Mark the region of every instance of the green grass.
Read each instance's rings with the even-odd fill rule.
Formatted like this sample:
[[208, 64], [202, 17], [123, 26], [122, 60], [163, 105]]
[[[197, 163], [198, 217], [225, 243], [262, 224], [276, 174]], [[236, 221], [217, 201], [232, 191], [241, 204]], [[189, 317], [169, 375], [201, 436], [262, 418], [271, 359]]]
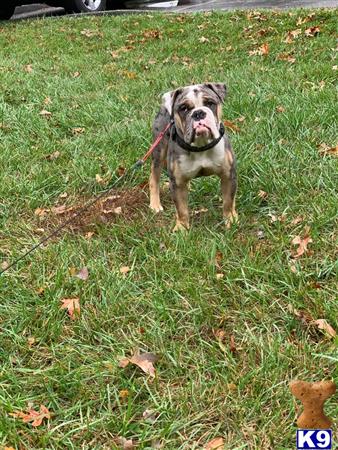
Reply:
[[[337, 133], [335, 118], [336, 94], [334, 86], [336, 11], [315, 10], [312, 20], [297, 26], [297, 18], [308, 16], [309, 10], [289, 13], [265, 12], [266, 21], [247, 17], [247, 12], [189, 15], [101, 17], [2, 23], [0, 30], [0, 169], [0, 262], [12, 261], [41, 237], [38, 227], [49, 231], [55, 221], [49, 212], [44, 219], [33, 214], [36, 208], [78, 204], [103, 189], [95, 180], [96, 174], [113, 181], [116, 166], [129, 166], [145, 152], [151, 140], [151, 124], [162, 93], [177, 86], [206, 81], [226, 81], [230, 93], [223, 112], [228, 121], [244, 116], [239, 133], [230, 133], [238, 164], [239, 188], [237, 203], [241, 222], [227, 232], [222, 226], [218, 180], [211, 177], [193, 181], [190, 198], [192, 212], [206, 207], [209, 211], [195, 215], [190, 233], [172, 234], [174, 208], [169, 200], [162, 218], [155, 218], [142, 200], [130, 220], [128, 203], [116, 223], [88, 224], [83, 232], [69, 230], [0, 278], [1, 367], [0, 372], [0, 445], [23, 449], [112, 449], [117, 436], [133, 439], [140, 449], [150, 449], [156, 440], [167, 450], [200, 449], [212, 438], [223, 435], [226, 449], [294, 449], [296, 406], [287, 385], [294, 377], [310, 381], [338, 378], [338, 343], [292, 313], [289, 306], [314, 319], [325, 318], [337, 331], [337, 159], [319, 154], [319, 144], [335, 145]], [[118, 360], [137, 349], [158, 354], [155, 381], [134, 367], [118, 368]], [[36, 410], [43, 403], [53, 416], [36, 429], [9, 414], [27, 408], [31, 402]], [[291, 239], [304, 233], [310, 227], [310, 251], [297, 260], [292, 272]], [[81, 317], [73, 322], [61, 308], [61, 298], [80, 297]], [[122, 188], [127, 190], [148, 179], [147, 167]], [[89, 280], [81, 282], [69, 269], [89, 267]], [[287, 31], [301, 28], [303, 33], [290, 44], [283, 42]], [[268, 56], [249, 56], [249, 52], [268, 42]], [[337, 396], [327, 403], [327, 414], [337, 418]], [[318, 37], [306, 37], [303, 30], [314, 25], [321, 27]], [[142, 417], [145, 409], [157, 412], [154, 424]], [[297, 60], [293, 63], [280, 60], [277, 55], [288, 52]], [[119, 273], [121, 265], [133, 268], [125, 277]], [[50, 162], [46, 156], [58, 150], [60, 157]], [[269, 193], [265, 201], [258, 196], [259, 189]], [[39, 114], [44, 109], [53, 113], [49, 119]], [[230, 351], [231, 335], [235, 341], [236, 353]], [[73, 135], [72, 128], [84, 128], [84, 133]], [[270, 213], [284, 219], [271, 223]], [[96, 232], [91, 239], [85, 239], [85, 231]], [[128, 390], [128, 398], [121, 399], [120, 390]], [[222, 343], [215, 337], [222, 331]], [[300, 215], [302, 222], [292, 223]]]

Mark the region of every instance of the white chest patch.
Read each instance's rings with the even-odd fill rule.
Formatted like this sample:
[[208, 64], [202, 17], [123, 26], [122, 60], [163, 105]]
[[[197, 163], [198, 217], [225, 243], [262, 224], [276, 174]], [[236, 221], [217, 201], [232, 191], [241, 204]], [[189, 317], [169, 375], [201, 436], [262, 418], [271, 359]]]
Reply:
[[225, 162], [224, 143], [222, 139], [215, 147], [206, 151], [202, 152], [192, 152], [185, 154], [180, 155], [179, 159], [179, 163], [181, 170], [185, 177], [191, 179], [195, 177], [203, 170], [207, 171], [209, 175], [210, 174], [220, 174], [224, 167]]

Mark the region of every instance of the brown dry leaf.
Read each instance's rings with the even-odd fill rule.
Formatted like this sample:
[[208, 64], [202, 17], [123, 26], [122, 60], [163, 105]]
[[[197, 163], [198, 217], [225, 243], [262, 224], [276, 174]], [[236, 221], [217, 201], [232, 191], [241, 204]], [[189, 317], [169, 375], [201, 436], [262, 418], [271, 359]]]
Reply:
[[49, 118], [52, 116], [52, 113], [46, 110], [41, 110], [39, 114], [44, 117]]
[[266, 200], [268, 197], [268, 193], [262, 190], [259, 190], [258, 193], [258, 197], [264, 200]]
[[320, 27], [316, 26], [312, 26], [314, 27], [307, 28], [304, 32], [305, 36], [310, 37], [314, 37], [318, 35], [320, 31]]
[[46, 97], [43, 102], [45, 105], [48, 105], [52, 103], [52, 101], [50, 97]]
[[320, 154], [326, 156], [324, 155], [338, 156], [338, 143], [336, 146], [332, 147], [330, 147], [325, 144], [320, 144], [319, 149]]
[[292, 54], [288, 53], [282, 53], [277, 56], [278, 61], [279, 60], [282, 61], [286, 61], [291, 63], [295, 63], [296, 59]]
[[291, 221], [292, 226], [293, 225], [297, 225], [297, 224], [302, 222], [305, 219], [301, 216], [297, 216], [296, 218]]
[[105, 185], [106, 184], [106, 180], [102, 178], [99, 174], [96, 174], [95, 179], [97, 183], [101, 185]]
[[36, 411], [32, 409], [33, 408], [28, 409], [26, 413], [22, 411], [18, 411], [10, 414], [12, 417], [19, 418], [25, 423], [31, 423], [32, 427], [37, 427], [41, 425], [42, 421], [46, 418], [46, 419], [50, 419], [51, 416], [49, 411], [44, 405], [40, 405], [40, 411]]
[[223, 253], [222, 252], [218, 250], [217, 252], [216, 250], [215, 259], [215, 265], [217, 268], [221, 268], [222, 264], [223, 257]]
[[62, 304], [60, 309], [66, 309], [71, 319], [74, 320], [80, 315], [80, 299], [78, 298], [66, 298], [61, 300]]
[[9, 263], [7, 261], [3, 261], [0, 266], [2, 270], [5, 270], [9, 267]]
[[83, 134], [85, 132], [85, 128], [81, 127], [75, 127], [71, 129], [71, 131], [74, 136], [76, 135]]
[[38, 208], [34, 211], [34, 215], [38, 216], [39, 217], [44, 217], [47, 213], [48, 211], [49, 213], [50, 209], [44, 208]]
[[25, 66], [24, 67], [25, 72], [30, 73], [34, 72], [33, 71], [33, 68], [31, 64], [29, 64]]
[[250, 11], [247, 15], [247, 19], [250, 20], [255, 19], [253, 20], [263, 21], [267, 20], [267, 16], [262, 13], [259, 11], [253, 10], [255, 11]]
[[332, 338], [336, 337], [336, 332], [333, 328], [327, 321], [326, 319], [318, 319], [313, 322], [319, 329], [324, 331], [330, 338]]
[[302, 32], [302, 30], [301, 29], [297, 29], [295, 30], [289, 31], [286, 36], [286, 37], [283, 42], [288, 44], [293, 42], [295, 38], [297, 38]]
[[152, 353], [147, 353], [142, 354], [136, 353], [130, 358], [124, 358], [119, 361], [119, 367], [123, 367], [122, 368], [126, 367], [129, 363], [133, 364], [137, 366], [144, 372], [149, 375], [153, 378], [155, 378], [155, 369], [153, 365], [157, 360], [157, 356]]
[[277, 106], [276, 108], [276, 111], [281, 113], [284, 112], [285, 112], [285, 108], [284, 107], [280, 105], [281, 106]]
[[94, 37], [103, 37], [103, 33], [96, 30], [86, 29], [85, 29], [80, 32], [81, 36], [82, 35], [89, 38]]
[[237, 351], [237, 347], [236, 347], [234, 335], [231, 335], [230, 338], [230, 345], [229, 343], [230, 348], [230, 352], [233, 354], [235, 354]]
[[224, 274], [222, 273], [217, 273], [216, 275], [216, 279], [219, 280], [224, 278]]
[[67, 210], [66, 204], [65, 206], [64, 204], [56, 207], [53, 207], [51, 210], [54, 214], [59, 215], [64, 214]]
[[130, 394], [128, 390], [124, 389], [125, 390], [121, 390], [119, 393], [119, 397], [122, 399], [124, 399], [128, 397], [129, 395]]
[[202, 35], [199, 39], [199, 42], [203, 43], [210, 42], [209, 39], [203, 36]]
[[121, 448], [123, 450], [133, 450], [136, 448], [135, 444], [134, 444], [132, 439], [130, 439], [128, 440], [123, 437], [118, 437], [115, 441]]
[[269, 54], [269, 45], [268, 43], [264, 43], [257, 49], [249, 51], [249, 55], [252, 56], [257, 56], [255, 55], [264, 56]]
[[135, 79], [137, 78], [137, 74], [135, 72], [127, 71], [123, 71], [123, 74], [125, 78], [131, 79]]
[[16, 450], [12, 447], [4, 447], [4, 450]]
[[126, 170], [126, 168], [122, 166], [119, 166], [116, 170], [116, 175], [119, 177], [123, 176], [125, 174]]
[[81, 73], [80, 75], [80, 72], [77, 71], [73, 73], [72, 76], [73, 78], [77, 78], [80, 77]]
[[240, 127], [239, 127], [231, 121], [227, 120], [223, 120], [223, 123], [226, 128], [230, 129], [235, 132], [239, 132], [240, 131]]
[[221, 437], [217, 437], [219, 438], [215, 438], [208, 442], [204, 448], [204, 450], [223, 450], [224, 448], [225, 443], [223, 438]]
[[30, 348], [32, 346], [36, 343], [36, 341], [35, 337], [29, 337], [28, 339], [27, 337], [27, 342]]
[[89, 272], [87, 267], [83, 267], [77, 274], [76, 277], [84, 281], [86, 281], [87, 280], [89, 276]]
[[303, 18], [301, 17], [298, 18], [296, 24], [298, 26], [303, 24], [312, 20], [315, 15], [315, 13], [312, 13], [307, 16]]
[[308, 244], [313, 242], [312, 238], [307, 234], [303, 237], [305, 238], [301, 238], [300, 236], [296, 236], [292, 241], [292, 245], [297, 245], [298, 247], [295, 253], [292, 254], [293, 259], [294, 258], [298, 258], [304, 254], [306, 251], [307, 253], [307, 248]]
[[48, 161], [52, 161], [55, 160], [59, 158], [61, 153], [58, 151], [56, 151], [46, 156], [45, 159], [50, 160]]
[[120, 273], [124, 275], [126, 275], [131, 270], [129, 266], [122, 266], [120, 269]]

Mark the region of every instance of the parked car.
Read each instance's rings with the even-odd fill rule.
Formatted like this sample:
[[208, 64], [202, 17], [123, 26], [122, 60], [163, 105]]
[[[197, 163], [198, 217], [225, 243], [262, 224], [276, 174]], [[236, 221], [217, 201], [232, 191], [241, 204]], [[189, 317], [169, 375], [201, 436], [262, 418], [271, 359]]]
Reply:
[[[134, 0], [130, 2], [122, 0], [47, 0], [46, 3], [51, 6], [60, 6], [65, 8], [66, 12], [72, 13], [73, 12], [77, 13], [86, 12], [94, 12], [103, 11], [109, 8], [114, 9], [124, 7], [134, 7], [138, 5], [142, 5], [151, 6], [151, 1], [157, 6], [160, 4], [171, 6], [178, 2], [166, 0]], [[16, 7], [25, 4], [37, 3], [38, 0], [0, 0], [0, 20], [7, 20], [13, 15]]]

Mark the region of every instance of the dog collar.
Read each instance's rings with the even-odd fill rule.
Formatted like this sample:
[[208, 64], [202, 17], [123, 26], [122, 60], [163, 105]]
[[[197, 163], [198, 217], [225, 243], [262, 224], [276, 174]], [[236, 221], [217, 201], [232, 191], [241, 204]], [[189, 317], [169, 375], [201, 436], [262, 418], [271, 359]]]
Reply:
[[202, 152], [210, 149], [217, 145], [223, 137], [225, 133], [225, 129], [223, 124], [221, 121], [219, 131], [220, 134], [219, 137], [208, 144], [204, 146], [200, 147], [196, 147], [191, 145], [184, 141], [178, 133], [175, 125], [173, 122], [172, 129], [172, 139], [177, 142], [178, 145], [182, 148], [190, 152]]

